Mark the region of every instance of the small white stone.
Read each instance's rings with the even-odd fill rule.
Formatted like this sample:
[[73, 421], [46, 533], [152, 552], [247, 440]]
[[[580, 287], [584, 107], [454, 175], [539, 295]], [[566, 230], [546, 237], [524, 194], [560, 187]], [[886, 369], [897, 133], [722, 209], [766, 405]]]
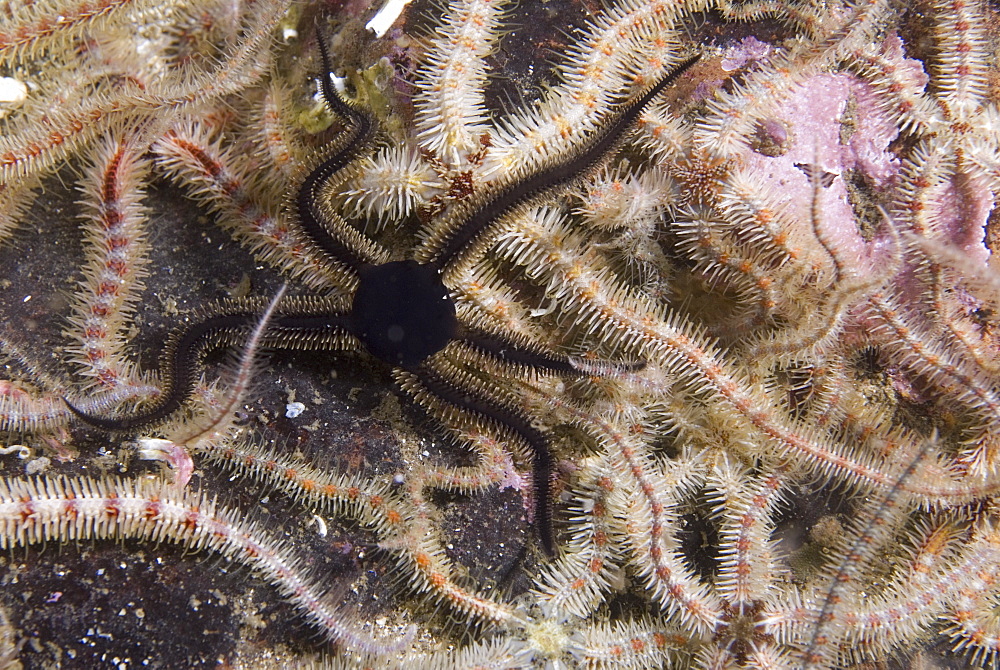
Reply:
[[377, 14], [366, 24], [366, 28], [373, 31], [377, 37], [383, 37], [402, 12], [404, 8], [412, 0], [387, 0]]
[[328, 528], [326, 523], [324, 519], [320, 516], [316, 514], [313, 514], [312, 521], [317, 527], [317, 532], [320, 537], [326, 537], [328, 533]]
[[6, 105], [12, 107], [20, 106], [27, 98], [28, 89], [26, 84], [18, 79], [7, 77], [0, 77], [0, 104]]
[[28, 462], [25, 467], [26, 474], [31, 475], [39, 474], [48, 468], [52, 461], [47, 457], [39, 457]]

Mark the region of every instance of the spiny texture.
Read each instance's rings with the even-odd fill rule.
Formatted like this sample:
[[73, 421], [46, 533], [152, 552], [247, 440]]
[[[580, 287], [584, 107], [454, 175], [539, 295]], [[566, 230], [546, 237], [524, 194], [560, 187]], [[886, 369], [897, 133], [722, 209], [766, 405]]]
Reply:
[[[983, 2], [927, 0], [909, 9], [881, 1], [781, 3], [619, 0], [557, 39], [534, 9], [494, 0], [456, 0], [423, 16], [413, 9], [383, 40], [359, 36], [366, 16], [320, 17], [359, 103], [379, 119], [382, 134], [320, 191], [325, 217], [347, 220], [359, 241], [391, 259], [439, 255], [456, 223], [490, 197], [577, 156], [670, 69], [698, 50], [702, 59], [583, 177], [512, 209], [496, 229], [464, 247], [445, 279], [464, 325], [567, 355], [582, 376], [558, 378], [454, 342], [435, 356], [436, 378], [529, 418], [551, 445], [555, 558], [537, 552], [532, 456], [510, 431], [461, 411], [404, 369], [391, 379], [354, 357], [285, 356], [254, 366], [258, 343], [281, 341], [263, 319], [237, 365], [210, 366], [185, 414], [120, 442], [79, 428], [61, 397], [90, 413], [125, 414], [161, 392], [149, 355], [173, 324], [228, 296], [258, 295], [261, 313], [286, 277], [292, 294], [336, 310], [355, 289], [300, 229], [288, 203], [305, 174], [352, 129], [330, 123], [312, 100], [315, 8], [258, 0], [239, 12], [230, 3], [51, 2], [0, 7], [0, 74], [26, 82], [29, 99], [3, 108], [0, 160], [5, 375], [0, 391], [6, 481], [0, 487], [0, 547], [17, 546], [0, 595], [29, 663], [46, 661], [53, 645], [84, 664], [103, 655], [254, 667], [308, 662], [331, 668], [844, 668], [897, 662], [993, 667], [1000, 656], [999, 401], [996, 315], [1000, 304], [990, 219], [1000, 181], [1000, 117], [995, 98], [994, 12]], [[111, 580], [112, 600], [84, 611], [53, 574], [87, 570], [107, 557], [169, 583], [191, 622], [211, 599], [224, 635], [181, 648], [169, 645], [152, 601], [143, 606], [151, 634], [93, 634], [141, 596], [134, 577]], [[502, 65], [555, 72], [535, 89]], [[62, 638], [39, 623], [59, 614], [81, 626]], [[399, 407], [392, 382], [435, 422]], [[303, 348], [335, 349], [351, 343], [320, 338]], [[614, 369], [606, 360], [643, 362], [642, 369]], [[167, 181], [194, 204], [163, 194]], [[167, 464], [155, 472], [135, 454]]]

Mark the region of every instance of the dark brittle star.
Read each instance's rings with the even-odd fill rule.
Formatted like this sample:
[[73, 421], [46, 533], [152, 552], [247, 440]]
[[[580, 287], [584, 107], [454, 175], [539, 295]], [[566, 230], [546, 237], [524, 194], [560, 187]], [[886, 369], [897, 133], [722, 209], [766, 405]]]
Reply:
[[[272, 349], [364, 350], [408, 377], [408, 393], [422, 403], [429, 396], [521, 439], [531, 450], [537, 530], [545, 554], [555, 555], [550, 488], [552, 466], [548, 440], [525, 413], [502, 398], [497, 385], [479, 380], [480, 387], [447, 378], [439, 360], [455, 344], [510, 368], [564, 375], [585, 375], [570, 357], [549, 352], [523, 338], [487, 332], [486, 328], [460, 323], [453, 294], [444, 283], [448, 273], [460, 260], [485, 246], [498, 223], [521, 206], [579, 178], [615, 149], [624, 133], [658, 94], [699, 59], [697, 55], [686, 60], [589, 137], [569, 156], [485, 194], [427, 238], [412, 260], [388, 261], [388, 255], [344, 221], [324, 210], [320, 192], [359, 154], [377, 129], [373, 117], [343, 100], [332, 86], [330, 57], [321, 35], [318, 43], [324, 70], [319, 89], [327, 106], [346, 123], [346, 129], [323, 160], [305, 177], [293, 201], [301, 231], [357, 289], [348, 306], [343, 299], [320, 297], [284, 298], [269, 324], [261, 346]], [[162, 392], [154, 402], [129, 415], [106, 417], [90, 414], [66, 400], [70, 409], [85, 422], [108, 431], [125, 431], [161, 422], [179, 410], [192, 393], [203, 354], [210, 348], [241, 344], [264, 309], [260, 299], [239, 299], [217, 304], [199, 321], [173, 331], [161, 356]], [[643, 363], [610, 364], [609, 370], [637, 370]]]

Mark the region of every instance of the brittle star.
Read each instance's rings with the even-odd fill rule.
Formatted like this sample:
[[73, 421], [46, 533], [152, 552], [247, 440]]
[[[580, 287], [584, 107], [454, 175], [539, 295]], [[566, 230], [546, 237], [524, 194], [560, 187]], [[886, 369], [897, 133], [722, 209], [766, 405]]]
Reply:
[[[616, 149], [624, 133], [658, 94], [700, 58], [696, 55], [683, 62], [591, 135], [570, 156], [479, 197], [461, 218], [437, 224], [411, 259], [396, 261], [344, 221], [323, 209], [321, 190], [358, 156], [377, 129], [372, 116], [343, 100], [332, 85], [330, 57], [321, 35], [319, 44], [324, 73], [318, 84], [325, 104], [348, 125], [328, 156], [303, 179], [293, 203], [302, 232], [357, 289], [349, 305], [330, 297], [284, 298], [269, 325], [261, 346], [274, 349], [362, 349], [411, 379], [409, 392], [419, 402], [443, 402], [523, 441], [531, 450], [537, 533], [546, 555], [555, 555], [550, 494], [552, 460], [547, 438], [521, 409], [497, 398], [499, 386], [487, 381], [487, 390], [446, 377], [440, 359], [464, 347], [515, 369], [563, 375], [593, 374], [593, 365], [585, 373], [571, 357], [548, 351], [522, 338], [490, 332], [479, 326], [461, 322], [445, 278], [461, 260], [484, 247], [492, 231], [513, 211], [579, 178]], [[123, 431], [158, 423], [179, 410], [192, 393], [203, 354], [210, 348], [243, 343], [264, 308], [260, 300], [240, 299], [217, 304], [202, 320], [174, 331], [161, 354], [162, 392], [154, 402], [128, 415], [107, 417], [90, 414], [66, 401], [71, 410], [85, 422], [108, 431]], [[626, 371], [643, 367], [643, 362], [612, 364], [608, 369]]]

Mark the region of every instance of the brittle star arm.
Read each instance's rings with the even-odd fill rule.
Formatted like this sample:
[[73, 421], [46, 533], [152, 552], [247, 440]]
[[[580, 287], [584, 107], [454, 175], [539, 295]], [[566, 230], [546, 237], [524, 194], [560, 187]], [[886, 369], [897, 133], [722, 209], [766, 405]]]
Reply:
[[[485, 359], [487, 373], [481, 377], [471, 377], [459, 382], [443, 377], [434, 355], [419, 365], [402, 368], [418, 383], [403, 383], [403, 389], [422, 404], [427, 405], [427, 395], [474, 416], [488, 425], [518, 437], [531, 451], [534, 501], [536, 508], [536, 529], [543, 549], [549, 558], [555, 555], [551, 493], [552, 459], [548, 439], [523, 412], [490, 395], [492, 373], [489, 366], [511, 366], [521, 369], [567, 376], [588, 375], [568, 356], [546, 351], [534, 344], [462, 326], [451, 341], [473, 351], [458, 356], [463, 361], [474, 351]], [[644, 362], [608, 366], [619, 373], [643, 368]], [[401, 376], [397, 367], [397, 380]]]
[[[503, 363], [538, 370], [542, 370], [558, 374], [579, 376], [589, 373], [576, 364], [572, 357], [545, 350], [525, 339], [515, 339], [482, 330], [463, 327], [454, 339], [479, 352], [492, 357]], [[646, 366], [643, 361], [628, 363], [617, 362], [612, 365], [613, 369], [620, 372], [632, 372], [640, 370]]]
[[427, 393], [459, 409], [478, 417], [492, 427], [510, 431], [528, 446], [532, 456], [533, 490], [536, 513], [536, 528], [545, 554], [550, 557], [555, 556], [555, 544], [552, 523], [551, 483], [552, 461], [547, 438], [520, 411], [486, 399], [471, 389], [458, 386], [438, 373], [428, 363], [406, 371], [415, 378], [421, 388], [412, 387], [407, 389], [419, 402], [423, 394]]
[[625, 133], [637, 120], [641, 114], [660, 93], [700, 59], [699, 53], [684, 61], [661, 79], [640, 97], [624, 106], [621, 112], [601, 129], [587, 138], [581, 148], [573, 152], [569, 157], [546, 164], [532, 174], [514, 178], [503, 187], [486, 196], [467, 216], [441, 228], [443, 232], [430, 237], [418, 253], [418, 260], [433, 265], [445, 276], [461, 261], [482, 252], [489, 240], [489, 232], [501, 221], [519, 207], [538, 197], [571, 183], [585, 174], [616, 149]]
[[294, 206], [300, 227], [307, 238], [331, 259], [348, 270], [356, 278], [365, 268], [386, 262], [389, 258], [385, 251], [369, 239], [362, 235], [328, 207], [323, 207], [321, 192], [338, 172], [351, 163], [367, 144], [377, 129], [377, 124], [372, 116], [343, 100], [336, 91], [331, 81], [332, 67], [324, 36], [317, 24], [318, 42], [324, 72], [318, 79], [320, 93], [328, 108], [348, 124], [317, 165], [306, 175], [294, 198]]
[[[226, 303], [210, 310], [206, 317], [175, 331], [170, 337], [161, 356], [162, 392], [155, 402], [133, 413], [117, 417], [103, 417], [86, 412], [67, 399], [66, 403], [71, 411], [88, 424], [108, 431], [125, 431], [158, 423], [179, 410], [193, 392], [204, 355], [210, 350], [233, 345], [242, 345], [260, 319], [260, 315], [266, 306], [259, 300], [240, 300]], [[280, 307], [280, 313], [273, 318], [260, 342], [261, 348], [299, 349], [320, 348], [326, 350], [359, 348], [358, 341], [352, 336], [348, 314], [331, 300], [298, 298], [286, 301]]]

